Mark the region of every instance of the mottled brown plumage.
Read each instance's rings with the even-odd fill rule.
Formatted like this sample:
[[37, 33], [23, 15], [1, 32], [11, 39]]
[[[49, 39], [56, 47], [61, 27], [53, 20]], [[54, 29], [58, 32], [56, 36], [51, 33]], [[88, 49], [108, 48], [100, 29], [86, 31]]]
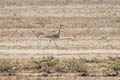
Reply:
[[56, 46], [57, 47], [58, 47], [56, 43], [55, 42], [56, 39], [59, 39], [60, 35], [60, 33], [61, 27], [64, 25], [60, 25], [58, 33], [53, 35], [45, 36], [46, 38], [50, 38], [50, 40], [47, 47], [48, 48], [51, 41], [54, 41], [54, 43]]

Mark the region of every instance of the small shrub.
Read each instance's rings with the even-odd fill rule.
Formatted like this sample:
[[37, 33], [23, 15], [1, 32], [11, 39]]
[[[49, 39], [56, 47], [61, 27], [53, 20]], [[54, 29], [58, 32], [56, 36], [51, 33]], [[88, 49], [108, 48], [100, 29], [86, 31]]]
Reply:
[[86, 72], [87, 71], [86, 68], [84, 60], [83, 61], [80, 57], [80, 59], [72, 59], [72, 61], [70, 63], [70, 72]]
[[99, 63], [100, 61], [99, 57], [93, 57], [91, 60], [91, 62], [95, 63]]
[[0, 64], [0, 72], [11, 72], [12, 70], [12, 66], [10, 62], [11, 61], [5, 60], [3, 60]]
[[65, 60], [55, 59], [55, 58], [51, 56], [47, 56], [49, 57], [44, 58], [41, 60], [36, 60], [38, 61], [33, 60], [32, 62], [34, 70], [35, 69], [37, 69], [37, 71], [42, 72], [49, 72], [47, 73], [56, 72], [63, 72], [61, 73], [65, 72], [63, 73], [72, 72], [70, 73], [79, 72], [86, 72], [87, 70], [87, 68], [86, 68], [84, 60], [80, 59], [74, 59], [74, 58], [70, 60]]
[[115, 60], [111, 60], [108, 62], [109, 68], [114, 70], [115, 71], [120, 71], [120, 59], [113, 59]]
[[55, 59], [53, 58], [55, 57], [49, 56], [47, 57], [46, 57], [41, 60], [35, 60], [37, 61], [34, 60], [32, 61], [33, 67], [34, 68], [38, 70], [40, 72], [54, 72], [55, 69], [54, 69], [57, 63], [58, 64], [60, 62], [56, 62], [59, 60]]

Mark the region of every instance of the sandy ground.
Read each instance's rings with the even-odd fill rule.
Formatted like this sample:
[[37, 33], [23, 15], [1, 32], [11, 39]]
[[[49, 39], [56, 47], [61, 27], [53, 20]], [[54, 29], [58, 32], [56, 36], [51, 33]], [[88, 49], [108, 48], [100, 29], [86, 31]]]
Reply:
[[[44, 50], [51, 49], [55, 49], [76, 50], [92, 50], [96, 49], [111, 50], [120, 50], [120, 30], [119, 25], [120, 27], [119, 14], [120, 6], [118, 5], [104, 4], [82, 4], [84, 5], [80, 5], [58, 6], [29, 6], [15, 7], [17, 6], [6, 7], [0, 8], [0, 35], [0, 49], [20, 49], [18, 50], [25, 49], [39, 49], [41, 50], [46, 49]], [[46, 48], [50, 39], [46, 38], [45, 36], [47, 35], [54, 34], [58, 32], [58, 28], [60, 24], [64, 25], [61, 31], [60, 39], [56, 40], [56, 42], [59, 47], [60, 48], [55, 47], [55, 46], [54, 42], [51, 43], [49, 48]], [[39, 32], [41, 33], [39, 37], [34, 36]]]
[[[14, 1], [1, 0], [0, 5], [1, 3], [0, 10], [0, 59], [29, 59], [33, 57], [36, 58], [45, 57], [43, 56], [48, 56], [47, 54], [54, 56], [57, 58], [67, 58], [69, 59], [75, 57], [80, 57], [78, 56], [88, 59], [90, 59], [94, 57], [104, 58], [120, 56], [119, 54], [120, 52], [120, 8], [119, 1], [117, 0], [113, 1], [103, 0], [104, 2], [97, 4], [96, 0], [92, 0], [91, 4], [87, 2], [79, 4], [65, 5], [61, 4], [56, 6], [57, 5], [47, 6], [49, 5], [41, 6], [40, 5], [36, 3], [38, 2], [32, 4], [32, 3], [28, 1], [29, 3], [27, 4], [19, 1], [17, 2], [13, 0]], [[50, 46], [47, 48], [48, 43], [50, 39], [46, 38], [45, 36], [47, 35], [54, 34], [58, 32], [58, 28], [60, 24], [64, 25], [61, 30], [60, 38], [56, 41], [56, 42], [59, 47], [55, 46], [54, 42], [50, 43]], [[93, 80], [119, 80], [119, 78], [89, 78], [90, 79]], [[82, 80], [88, 80], [88, 79], [88, 78], [79, 78]], [[8, 77], [2, 77], [2, 80], [6, 79]], [[35, 36], [39, 33], [40, 31], [40, 33], [39, 37]], [[50, 5], [52, 4], [51, 2]]]
[[11, 76], [13, 77], [6, 77], [4, 76], [0, 78], [3, 80], [9, 80], [7, 79], [12, 80], [19, 80], [17, 79], [22, 80], [58, 80], [56, 79], [63, 80], [119, 80], [120, 78], [118, 77], [114, 78], [116, 77], [113, 78], [109, 77], [108, 78], [102, 77], [93, 77], [95, 78], [91, 77], [70, 77], [66, 78], [62, 77], [56, 78], [57, 77], [51, 78], [52, 77], [44, 78], [46, 77], [41, 78], [37, 77], [33, 77], [25, 76], [23, 77], [19, 76], [21, 77], [17, 77]]

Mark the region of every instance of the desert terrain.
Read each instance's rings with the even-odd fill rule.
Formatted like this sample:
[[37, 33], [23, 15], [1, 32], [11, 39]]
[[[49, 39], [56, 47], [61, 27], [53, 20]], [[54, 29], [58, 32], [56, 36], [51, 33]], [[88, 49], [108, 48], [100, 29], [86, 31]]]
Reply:
[[[120, 0], [34, 0], [0, 0], [0, 61], [0, 80], [10, 80], [8, 79], [17, 80], [51, 80], [55, 79], [64, 80], [90, 80], [120, 80], [120, 4]], [[49, 45], [49, 42], [51, 39], [45, 36], [56, 34], [58, 33], [60, 25], [63, 25], [60, 32], [60, 37], [56, 40], [51, 42]], [[60, 69], [64, 70], [62, 66], [61, 61], [67, 66], [67, 70], [65, 67], [65, 71], [56, 71], [59, 63]], [[40, 69], [48, 64], [53, 64], [55, 60], [54, 68], [51, 66], [47, 67], [45, 71]], [[79, 67], [84, 63], [87, 68], [83, 72], [84, 68], [82, 67], [79, 71], [75, 69]], [[79, 64], [68, 70], [68, 64]], [[45, 61], [45, 65], [41, 65], [41, 60]], [[42, 76], [44, 74], [48, 77]], [[15, 64], [19, 64], [18, 66]], [[38, 70], [37, 72], [36, 67]], [[82, 64], [81, 62], [82, 59]]]

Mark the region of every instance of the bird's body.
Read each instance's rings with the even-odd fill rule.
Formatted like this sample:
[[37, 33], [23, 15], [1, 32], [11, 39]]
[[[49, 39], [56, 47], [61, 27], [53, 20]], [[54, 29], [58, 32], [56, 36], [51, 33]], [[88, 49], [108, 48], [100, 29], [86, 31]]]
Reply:
[[53, 39], [54, 40], [59, 38], [60, 37], [56, 34], [52, 35], [44, 36], [47, 38]]
[[47, 47], [49, 47], [50, 42], [53, 40], [56, 46], [58, 47], [56, 43], [55, 42], [56, 39], [59, 39], [60, 35], [60, 30], [63, 25], [60, 25], [58, 33], [56, 34], [45, 36], [45, 37], [50, 39], [50, 40]]

